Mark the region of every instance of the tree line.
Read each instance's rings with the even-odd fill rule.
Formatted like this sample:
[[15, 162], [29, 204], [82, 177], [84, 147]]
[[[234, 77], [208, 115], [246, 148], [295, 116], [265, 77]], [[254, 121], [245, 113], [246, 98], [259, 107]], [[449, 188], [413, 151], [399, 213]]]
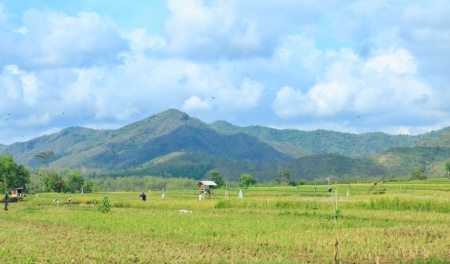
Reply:
[[[72, 193], [104, 191], [151, 191], [176, 189], [177, 190], [193, 190], [197, 188], [198, 181], [193, 179], [185, 178], [172, 178], [167, 173], [165, 178], [150, 176], [139, 177], [135, 176], [94, 178], [90, 179], [85, 175], [84, 178], [78, 169], [69, 171], [63, 176], [54, 169], [50, 169], [48, 165], [54, 155], [53, 151], [48, 151], [37, 154], [35, 158], [41, 162], [42, 167], [33, 171], [33, 178], [30, 177], [30, 172], [22, 165], [18, 165], [11, 154], [0, 155], [0, 191], [5, 192], [11, 190], [11, 188], [18, 187], [24, 188], [26, 192], [47, 192]], [[235, 187], [247, 188], [258, 184], [258, 179], [247, 173], [241, 175], [238, 182], [226, 182], [223, 176], [213, 170], [210, 174], [210, 180], [216, 182], [218, 188], [237, 188]], [[294, 183], [290, 179], [290, 169], [281, 169], [278, 176], [275, 180], [276, 183], [284, 185], [291, 185]]]
[[[9, 191], [13, 188], [24, 188], [26, 192], [64, 192], [71, 193], [107, 191], [141, 191], [176, 190], [193, 190], [197, 189], [198, 180], [187, 178], [173, 178], [167, 173], [165, 178], [150, 176], [135, 176], [113, 177], [94, 178], [90, 179], [87, 175], [83, 175], [79, 170], [71, 170], [62, 175], [55, 170], [49, 169], [48, 164], [54, 154], [52, 151], [39, 153], [36, 158], [42, 162], [42, 167], [33, 171], [33, 177], [31, 177], [29, 170], [22, 165], [18, 165], [14, 160], [13, 156], [9, 153], [0, 155], [0, 192], [4, 193]], [[226, 181], [223, 176], [216, 171], [210, 171], [210, 179], [216, 183], [218, 188], [247, 188], [258, 184], [258, 179], [247, 173], [241, 175], [238, 182]], [[278, 169], [278, 175], [272, 181], [273, 184], [295, 186], [307, 184], [306, 180], [294, 181], [291, 180], [291, 170], [286, 168]], [[409, 180], [423, 180], [427, 179], [426, 172], [423, 168], [410, 173]], [[450, 162], [446, 162], [444, 168], [450, 178]]]

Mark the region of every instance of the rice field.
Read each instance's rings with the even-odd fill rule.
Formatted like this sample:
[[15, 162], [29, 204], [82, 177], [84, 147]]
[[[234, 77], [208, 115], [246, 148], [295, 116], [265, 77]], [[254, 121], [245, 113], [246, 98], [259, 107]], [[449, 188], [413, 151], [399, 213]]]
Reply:
[[[272, 187], [253, 187], [244, 191], [244, 199], [238, 199], [239, 189], [228, 190], [229, 199], [225, 199], [225, 190], [214, 190], [215, 199], [198, 200], [198, 190], [169, 190], [162, 200], [162, 192], [147, 192], [147, 201], [141, 201], [137, 192], [78, 194], [43, 193], [38, 195], [28, 195], [23, 202], [9, 204], [9, 210], [0, 215], [0, 263], [334, 263], [336, 254], [336, 263], [450, 263], [450, 180], [433, 181], [384, 184], [369, 192], [370, 184], [335, 185], [332, 192], [327, 191], [328, 186]], [[106, 195], [111, 206], [110, 212], [105, 213], [99, 212], [98, 207]], [[72, 204], [67, 203], [69, 194], [73, 197]], [[379, 190], [385, 190], [385, 194], [373, 194]]]

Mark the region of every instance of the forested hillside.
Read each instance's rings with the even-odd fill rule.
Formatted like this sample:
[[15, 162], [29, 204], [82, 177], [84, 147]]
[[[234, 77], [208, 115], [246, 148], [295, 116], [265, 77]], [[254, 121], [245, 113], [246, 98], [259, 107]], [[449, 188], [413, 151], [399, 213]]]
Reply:
[[282, 130], [259, 126], [255, 126], [243, 127], [235, 126], [223, 121], [216, 121], [209, 126], [217, 131], [225, 133], [244, 133], [255, 136], [271, 144], [282, 152], [285, 148], [287, 153], [293, 153], [290, 155], [296, 158], [304, 156], [329, 153], [332, 154], [338, 154], [349, 157], [363, 157], [381, 152], [388, 149], [398, 147], [412, 147], [422, 140], [428, 139], [429, 140], [437, 138], [446, 133], [449, 133], [450, 128], [447, 128], [416, 136], [402, 135], [390, 135], [379, 132], [359, 134], [354, 134], [323, 130], [309, 131], [303, 131], [291, 129], [284, 129]]
[[[44, 151], [53, 151], [55, 154], [50, 162], [50, 167], [84, 168], [116, 174], [133, 173], [145, 174], [152, 173], [161, 173], [160, 167], [163, 163], [159, 162], [157, 166], [152, 166], [154, 160], [160, 157], [169, 156], [174, 153], [182, 153], [183, 158], [190, 161], [187, 165], [180, 161], [170, 166], [163, 166], [164, 170], [174, 171], [176, 176], [185, 176], [186, 171], [190, 171], [188, 176], [201, 177], [210, 167], [203, 164], [210, 164], [215, 158], [245, 161], [256, 163], [276, 163], [289, 160], [290, 156], [278, 151], [270, 145], [257, 139], [256, 137], [242, 133], [232, 135], [219, 133], [211, 129], [204, 123], [177, 110], [170, 110], [115, 130], [96, 130], [77, 127], [68, 128], [54, 134], [40, 137], [23, 143], [15, 143], [4, 148], [1, 152], [8, 152], [14, 155], [17, 161], [31, 167], [37, 167], [41, 165], [34, 155]], [[166, 159], [166, 163], [172, 159]]]
[[391, 135], [380, 133], [353, 134], [322, 130], [310, 131], [302, 131], [291, 129], [282, 130], [260, 126], [238, 127], [223, 121], [217, 121], [209, 125], [178, 110], [171, 109], [115, 130], [98, 130], [80, 127], [70, 127], [53, 134], [43, 136], [24, 142], [20, 142], [9, 145], [0, 145], [0, 154], [11, 153], [17, 162], [35, 169], [43, 165], [35, 156], [41, 152], [53, 151], [54, 155], [49, 161], [49, 168], [83, 169], [90, 177], [119, 176], [133, 175], [142, 176], [147, 175], [162, 176], [168, 172], [174, 177], [199, 178], [209, 178], [209, 171], [217, 171], [229, 180], [237, 180], [241, 174], [248, 173], [264, 181], [271, 181], [277, 177], [279, 168], [290, 168], [293, 180], [305, 179], [309, 180], [333, 177], [341, 178], [370, 177], [393, 175], [407, 175], [414, 170], [423, 169], [430, 175], [444, 175], [444, 165], [450, 158], [450, 129], [447, 128], [416, 136], [400, 135]]

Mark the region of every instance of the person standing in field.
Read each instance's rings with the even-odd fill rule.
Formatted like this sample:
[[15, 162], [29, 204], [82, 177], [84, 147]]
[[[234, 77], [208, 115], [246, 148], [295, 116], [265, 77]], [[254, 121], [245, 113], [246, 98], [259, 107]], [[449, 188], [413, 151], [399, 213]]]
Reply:
[[146, 201], [146, 196], [144, 192], [139, 196], [142, 198], [142, 201]]
[[68, 199], [69, 205], [71, 203], [72, 199], [72, 197], [70, 195]]
[[5, 208], [4, 206], [4, 211], [8, 211], [8, 207], [9, 197], [7, 193], [6, 193], [4, 198]]

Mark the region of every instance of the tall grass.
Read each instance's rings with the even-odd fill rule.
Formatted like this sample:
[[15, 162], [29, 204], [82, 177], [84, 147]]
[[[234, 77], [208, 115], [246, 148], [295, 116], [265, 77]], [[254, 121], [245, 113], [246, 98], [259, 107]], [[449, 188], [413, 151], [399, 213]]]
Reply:
[[[216, 190], [214, 199], [198, 200], [198, 191], [192, 190], [167, 192], [164, 201], [160, 192], [147, 193], [147, 202], [140, 201], [139, 192], [79, 194], [72, 195], [72, 204], [68, 204], [66, 195], [52, 193], [26, 197], [25, 201], [10, 205], [10, 211], [0, 216], [0, 225], [4, 227], [0, 237], [0, 263], [11, 263], [193, 263], [332, 263], [336, 225], [330, 216], [333, 211], [335, 195], [327, 192], [325, 187], [314, 193], [314, 186], [302, 186], [297, 193], [294, 188], [251, 188], [246, 190], [244, 199], [237, 199], [238, 189], [229, 190], [230, 199], [225, 200], [223, 190]], [[439, 185], [416, 185], [412, 188], [393, 184], [387, 186], [387, 195], [375, 195], [368, 192], [370, 185], [351, 185], [351, 196], [345, 196], [346, 186], [339, 188], [338, 203], [343, 217], [338, 220], [339, 236], [339, 259], [344, 263], [374, 263], [377, 259], [382, 263], [426, 263], [432, 261], [446, 263], [450, 258], [450, 241], [447, 237], [450, 231], [448, 223], [448, 201], [450, 194], [444, 191], [436, 195], [436, 188], [445, 189]], [[111, 205], [111, 211], [103, 214], [96, 209], [98, 204], [106, 195]], [[179, 213], [181, 209], [190, 210], [192, 214]], [[56, 204], [52, 199], [61, 199], [61, 204]]]

